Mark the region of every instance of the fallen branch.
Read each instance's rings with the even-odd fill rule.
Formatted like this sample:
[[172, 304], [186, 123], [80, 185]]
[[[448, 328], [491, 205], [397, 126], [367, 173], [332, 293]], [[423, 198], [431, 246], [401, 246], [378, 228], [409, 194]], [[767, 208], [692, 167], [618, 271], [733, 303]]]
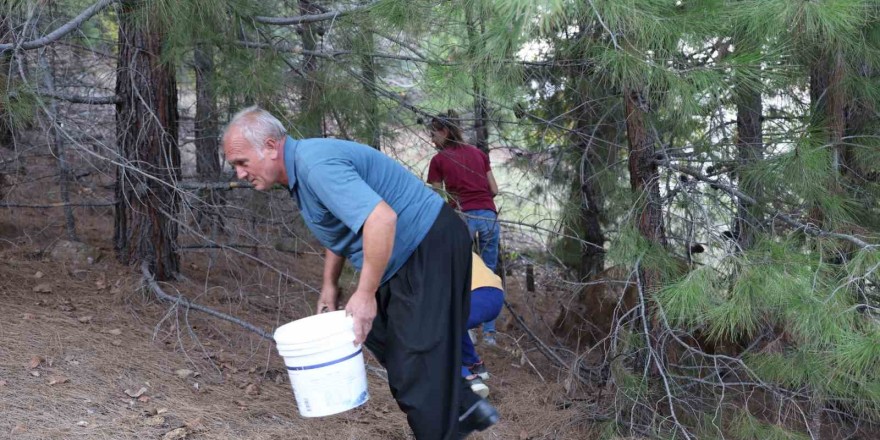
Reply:
[[142, 262], [141, 269], [145, 280], [155, 294], [160, 300], [178, 305], [190, 309], [196, 310], [238, 325], [267, 339], [274, 341], [274, 339], [270, 333], [251, 324], [234, 317], [201, 305], [192, 302], [188, 299], [182, 296], [175, 297], [168, 294], [163, 291], [149, 270], [147, 262]]
[[234, 181], [229, 182], [181, 182], [176, 184], [177, 188], [188, 190], [197, 190], [202, 189], [221, 190], [244, 189], [252, 189], [255, 187], [251, 184], [246, 182]]
[[[274, 338], [269, 332], [254, 325], [232, 316], [195, 303], [182, 296], [172, 296], [163, 291], [149, 270], [147, 262], [141, 263], [141, 270], [145, 281], [159, 300], [175, 304], [177, 306], [182, 306], [188, 309], [199, 311], [223, 320], [233, 323], [266, 339], [274, 342]], [[387, 370], [367, 364], [365, 365], [366, 369], [387, 382]]]
[[95, 202], [73, 203], [56, 202], [42, 205], [36, 204], [0, 203], [0, 208], [22, 208], [43, 209], [69, 207], [97, 207], [114, 206], [115, 202]]
[[529, 336], [535, 343], [541, 353], [560, 368], [564, 370], [570, 370], [578, 380], [585, 384], [590, 383], [587, 379], [581, 376], [579, 372], [573, 371], [571, 369], [566, 363], [555, 351], [544, 343], [528, 326], [523, 319], [512, 307], [509, 302], [505, 299], [504, 304], [507, 309], [515, 319], [519, 325]]

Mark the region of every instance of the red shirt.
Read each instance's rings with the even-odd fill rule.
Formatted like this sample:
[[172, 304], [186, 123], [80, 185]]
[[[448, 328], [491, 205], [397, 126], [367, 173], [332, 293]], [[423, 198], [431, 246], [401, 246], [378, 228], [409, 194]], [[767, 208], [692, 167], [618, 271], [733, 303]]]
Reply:
[[450, 204], [454, 207], [464, 211], [484, 209], [497, 212], [489, 185], [487, 174], [491, 169], [488, 155], [471, 145], [462, 144], [444, 148], [432, 158], [429, 166], [427, 182], [432, 183], [443, 182], [446, 190], [452, 197]]

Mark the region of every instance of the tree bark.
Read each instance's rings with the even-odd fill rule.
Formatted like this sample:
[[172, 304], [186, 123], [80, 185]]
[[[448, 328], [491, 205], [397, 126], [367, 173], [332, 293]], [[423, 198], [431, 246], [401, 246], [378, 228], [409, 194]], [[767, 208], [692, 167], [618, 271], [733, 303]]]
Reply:
[[[473, 63], [472, 71], [474, 102], [474, 138], [475, 146], [488, 155], [489, 152], [488, 138], [489, 138], [487, 102], [485, 96], [485, 82], [482, 70], [477, 63]], [[481, 16], [474, 17], [474, 13], [471, 8], [475, 6], [470, 4], [466, 6], [466, 12], [467, 30], [472, 56], [479, 53], [479, 47], [484, 30], [484, 22]]]
[[[9, 96], [8, 90], [10, 71], [10, 52], [2, 52], [0, 55], [0, 96], [6, 96], [6, 99], [0, 99], [0, 145], [8, 148], [12, 148], [12, 126], [9, 115], [5, 107], [5, 103]], [[12, 41], [11, 29], [9, 23], [10, 17], [3, 15], [0, 10], [0, 42]]]
[[640, 209], [637, 220], [637, 227], [640, 234], [651, 242], [662, 245], [666, 244], [665, 232], [662, 220], [662, 203], [660, 195], [658, 168], [654, 161], [655, 153], [653, 143], [647, 129], [644, 106], [645, 108], [646, 104], [640, 91], [632, 88], [624, 88], [624, 105], [628, 142], [629, 155], [628, 164], [631, 188], [636, 195], [641, 198]]
[[[66, 155], [64, 140], [58, 129], [59, 125], [58, 114], [58, 106], [55, 99], [50, 99], [46, 108], [48, 130], [52, 139], [50, 148], [57, 161], [59, 172], [59, 187], [60, 199], [64, 205], [65, 227], [68, 239], [72, 241], [78, 241], [75, 218], [73, 213], [73, 209], [70, 205], [70, 170]], [[54, 69], [43, 53], [39, 56], [39, 63], [42, 70], [44, 87], [51, 92], [55, 92]]]
[[201, 181], [212, 182], [218, 180], [221, 170], [221, 166], [218, 153], [218, 143], [219, 127], [216, 102], [213, 86], [214, 76], [213, 48], [207, 45], [199, 45], [194, 52], [194, 58], [196, 82], [196, 104], [195, 129], [196, 163], [197, 173]]
[[[754, 181], [750, 184], [744, 176], [742, 171], [764, 159], [764, 153], [762, 123], [762, 117], [763, 105], [761, 91], [749, 88], [742, 84], [736, 84], [734, 92], [737, 109], [737, 140], [736, 145], [740, 171], [737, 175], [742, 192], [752, 195], [754, 199], [759, 201], [763, 199], [763, 189], [759, 183]], [[751, 248], [756, 238], [756, 233], [761, 227], [763, 216], [760, 208], [741, 199], [737, 199], [737, 213], [734, 226], [734, 234], [741, 249], [745, 250]]]
[[119, 17], [119, 41], [116, 92], [121, 101], [116, 106], [117, 142], [121, 165], [117, 167], [114, 246], [120, 262], [131, 264], [145, 261], [158, 280], [169, 280], [179, 271], [179, 260], [176, 252], [177, 230], [176, 217], [180, 198], [172, 186], [178, 181], [180, 173], [180, 155], [177, 142], [178, 132], [177, 90], [173, 67], [161, 63], [163, 35], [160, 30], [136, 21], [136, 9], [140, 2], [136, 0], [122, 1]]

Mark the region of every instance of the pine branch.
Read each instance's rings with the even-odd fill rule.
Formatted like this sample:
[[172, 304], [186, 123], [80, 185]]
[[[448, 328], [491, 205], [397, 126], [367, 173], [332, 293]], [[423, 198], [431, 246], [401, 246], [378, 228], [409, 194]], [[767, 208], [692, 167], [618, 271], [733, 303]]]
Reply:
[[36, 92], [39, 96], [56, 99], [78, 104], [110, 105], [120, 102], [119, 98], [115, 95], [107, 96], [97, 96], [97, 97], [73, 95], [68, 95], [56, 92], [44, 90], [41, 90]]
[[375, 1], [346, 10], [338, 11], [332, 11], [320, 14], [312, 14], [289, 17], [272, 17], [258, 16], [254, 18], [256, 22], [264, 24], [275, 25], [287, 25], [311, 23], [331, 20], [357, 12], [365, 11], [379, 2]]
[[[686, 166], [677, 165], [668, 160], [668, 158], [662, 154], [658, 154], [654, 162], [658, 165], [666, 167], [670, 169], [690, 176], [702, 182], [708, 183], [745, 202], [753, 205], [759, 203], [752, 197], [745, 194], [733, 187], [725, 184], [718, 180], [712, 180], [699, 171]], [[773, 217], [778, 218], [785, 223], [797, 229], [802, 230], [806, 234], [818, 237], [825, 237], [836, 238], [848, 241], [864, 249], [874, 248], [878, 246], [877, 244], [870, 244], [857, 237], [851, 235], [834, 232], [826, 231], [812, 224], [803, 223], [784, 213], [780, 212], [776, 212]]]
[[86, 9], [73, 19], [45, 36], [18, 44], [12, 43], [4, 44], [0, 44], [0, 54], [15, 49], [29, 50], [39, 48], [47, 45], [58, 40], [78, 28], [86, 21], [117, 0], [100, 0]]

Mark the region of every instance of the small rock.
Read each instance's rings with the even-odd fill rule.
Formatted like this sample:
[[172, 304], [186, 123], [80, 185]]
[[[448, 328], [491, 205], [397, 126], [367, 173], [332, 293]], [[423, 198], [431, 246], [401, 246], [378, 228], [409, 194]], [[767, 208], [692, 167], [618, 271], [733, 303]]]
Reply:
[[186, 428], [181, 427], [168, 432], [162, 437], [162, 440], [181, 440], [185, 439], [188, 434]]
[[32, 291], [39, 293], [51, 293], [53, 288], [52, 284], [50, 283], [41, 283], [34, 287]]
[[44, 275], [44, 273], [40, 271], [38, 271], [32, 276], [36, 279], [39, 279], [43, 277]]
[[35, 320], [36, 318], [36, 316], [30, 313], [25, 313], [22, 315], [22, 319], [27, 320]]
[[29, 373], [34, 377], [40, 377], [40, 375], [41, 375], [39, 371], [34, 370]]
[[125, 389], [124, 391], [129, 397], [134, 398], [138, 398], [144, 394], [147, 390], [147, 388], [146, 387], [142, 387], [137, 391], [135, 392], [129, 389]]
[[93, 318], [93, 316], [89, 315], [85, 315], [87, 316], [82, 316], [78, 318], [78, 321], [81, 323], [85, 324], [90, 323]]
[[5, 380], [0, 379], [0, 387], [6, 386], [9, 383]]
[[118, 329], [113, 329], [108, 331], [108, 333], [112, 335], [117, 336], [121, 335], [122, 331], [121, 330], [117, 328]]
[[90, 265], [99, 260], [101, 256], [101, 251], [97, 248], [83, 243], [64, 240], [59, 240], [52, 249], [49, 254], [52, 259], [58, 261], [63, 261], [80, 266]]
[[113, 346], [117, 346], [117, 347], [122, 345], [122, 342], [119, 340], [114, 340], [110, 342]]
[[191, 370], [187, 369], [179, 369], [174, 371], [174, 372], [179, 378], [184, 379], [185, 379], [193, 375], [195, 373]]
[[261, 390], [259, 384], [254, 383], [250, 383], [252, 384], [248, 384], [245, 388], [245, 391], [246, 395], [251, 396], [256, 396], [260, 394]]
[[51, 376], [48, 385], [52, 385], [63, 384], [69, 382], [69, 379], [63, 376]]
[[10, 434], [15, 435], [19, 435], [25, 433], [27, 430], [25, 426], [20, 424], [18, 424], [11, 430]]
[[86, 427], [88, 426], [88, 422], [84, 421], [81, 420], [76, 423], [77, 426], [82, 427]]
[[138, 402], [143, 403], [148, 403], [151, 399], [150, 397], [146, 395], [143, 395], [137, 398]]
[[145, 420], [145, 424], [149, 426], [161, 426], [165, 424], [166, 420], [163, 416], [156, 415], [151, 417], [150, 417]]

